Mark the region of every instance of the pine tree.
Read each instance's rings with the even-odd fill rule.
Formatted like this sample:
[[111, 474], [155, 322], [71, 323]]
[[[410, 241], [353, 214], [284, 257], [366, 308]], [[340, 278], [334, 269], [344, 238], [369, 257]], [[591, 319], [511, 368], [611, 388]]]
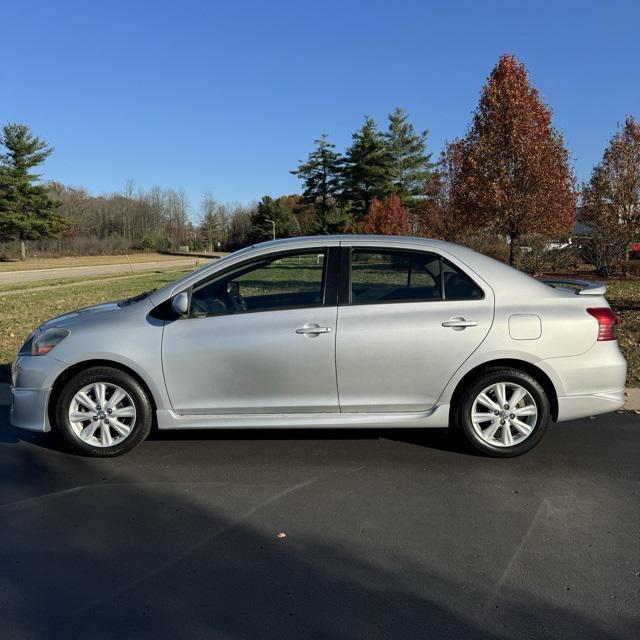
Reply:
[[269, 196], [264, 196], [251, 216], [251, 229], [249, 235], [249, 241], [254, 243], [269, 240], [276, 238], [285, 238], [297, 235], [299, 232], [299, 224], [290, 206], [288, 206], [284, 197], [274, 199]]
[[408, 120], [408, 113], [397, 107], [389, 116], [389, 126], [385, 136], [390, 158], [390, 179], [392, 192], [398, 195], [404, 205], [411, 212], [421, 199], [432, 169], [431, 154], [426, 153], [426, 144], [428, 132], [417, 133], [412, 125]]
[[26, 259], [26, 241], [49, 237], [58, 237], [68, 226], [66, 220], [55, 211], [59, 203], [51, 199], [46, 186], [37, 182], [40, 176], [29, 171], [39, 165], [52, 153], [52, 149], [43, 141], [31, 134], [27, 126], [16, 124], [7, 124], [3, 128], [0, 138], [0, 146], [6, 149], [5, 153], [0, 154], [0, 241], [19, 239], [22, 259]]
[[484, 87], [471, 129], [463, 143], [462, 161], [459, 179], [460, 193], [460, 215], [468, 219], [469, 224], [487, 228], [510, 239], [509, 263], [514, 263], [514, 248], [524, 234], [541, 233], [549, 237], [560, 236], [569, 232], [575, 222], [576, 200], [573, 175], [562, 135], [552, 127], [550, 110], [541, 100], [537, 90], [530, 85], [525, 68], [511, 54], [501, 56]]
[[391, 160], [388, 147], [384, 135], [379, 131], [375, 122], [371, 117], [367, 116], [363, 125], [358, 131], [354, 133], [352, 145], [346, 150], [344, 168], [343, 199], [350, 203], [356, 223], [360, 221], [366, 213], [373, 198], [386, 196], [391, 190], [390, 172]]
[[380, 201], [376, 196], [372, 199], [366, 215], [358, 227], [359, 232], [367, 234], [396, 235], [406, 236], [411, 234], [411, 228], [409, 222], [408, 212], [397, 195], [393, 194]]
[[338, 232], [344, 227], [345, 221], [344, 211], [340, 206], [339, 199], [340, 195], [342, 172], [342, 157], [334, 151], [335, 145], [329, 142], [327, 137], [324, 133], [320, 138], [314, 141], [316, 147], [308, 156], [306, 162], [301, 162], [296, 170], [291, 172], [302, 180], [305, 186], [302, 196], [302, 203], [313, 206], [315, 218], [311, 232], [325, 234]]

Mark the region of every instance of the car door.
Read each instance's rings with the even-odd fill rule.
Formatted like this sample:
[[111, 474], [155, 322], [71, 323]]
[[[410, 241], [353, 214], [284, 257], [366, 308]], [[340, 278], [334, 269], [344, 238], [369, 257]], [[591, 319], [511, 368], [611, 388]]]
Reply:
[[488, 286], [480, 287], [453, 258], [422, 251], [387, 249], [355, 245], [350, 249], [343, 249], [343, 267], [349, 274], [341, 274], [343, 284], [338, 315], [338, 331], [336, 354], [340, 407], [342, 412], [373, 412], [426, 411], [434, 405], [452, 375], [483, 341], [492, 323], [494, 308], [492, 291]]
[[235, 267], [233, 271], [194, 285], [190, 298], [190, 308], [187, 316], [167, 323], [163, 331], [162, 358], [167, 391], [174, 409], [179, 414], [221, 414], [329, 412], [339, 412], [335, 369], [336, 305], [333, 261], [327, 258], [338, 249], [316, 248], [312, 251], [299, 251], [273, 255]]

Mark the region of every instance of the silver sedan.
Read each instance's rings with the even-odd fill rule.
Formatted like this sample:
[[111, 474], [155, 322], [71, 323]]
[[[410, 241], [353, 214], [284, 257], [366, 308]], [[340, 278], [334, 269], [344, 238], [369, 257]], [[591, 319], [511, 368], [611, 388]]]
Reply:
[[501, 458], [525, 453], [539, 442], [549, 424], [616, 410], [623, 406], [626, 365], [616, 341], [616, 319], [604, 297], [605, 286], [577, 281], [542, 282], [462, 246], [427, 239], [366, 236], [324, 236], [281, 240], [248, 247], [208, 265], [157, 291], [68, 313], [43, 324], [26, 340], [13, 367], [11, 422], [15, 426], [37, 431], [57, 430], [76, 451], [95, 456], [114, 456], [132, 449], [146, 438], [154, 422], [159, 429], [331, 427], [448, 428], [457, 432], [479, 451]]

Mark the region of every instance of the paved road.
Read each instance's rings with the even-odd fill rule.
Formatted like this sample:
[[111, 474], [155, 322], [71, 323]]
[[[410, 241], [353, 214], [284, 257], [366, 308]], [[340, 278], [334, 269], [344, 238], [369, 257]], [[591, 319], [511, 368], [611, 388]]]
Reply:
[[630, 412], [554, 426], [538, 449], [517, 460], [491, 460], [457, 450], [442, 432], [275, 432], [160, 434], [126, 457], [96, 461], [60, 452], [54, 438], [16, 431], [7, 426], [7, 407], [0, 407], [0, 606], [0, 638], [180, 638], [233, 639], [492, 638], [635, 639], [640, 636], [640, 417]]
[[[26, 282], [88, 276], [107, 275], [131, 272], [131, 268], [128, 263], [118, 264], [85, 266], [5, 272], [0, 272], [0, 285], [13, 284]], [[196, 258], [180, 258], [173, 260], [133, 263], [134, 273], [140, 272], [178, 268], [182, 266], [194, 266]], [[204, 259], [199, 259], [200, 265], [208, 261]]]

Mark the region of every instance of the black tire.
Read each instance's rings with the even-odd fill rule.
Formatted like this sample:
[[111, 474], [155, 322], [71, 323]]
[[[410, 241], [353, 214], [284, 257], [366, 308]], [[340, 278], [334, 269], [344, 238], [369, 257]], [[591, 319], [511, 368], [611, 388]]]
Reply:
[[[102, 366], [90, 368], [75, 375], [66, 383], [58, 396], [55, 410], [56, 422], [55, 426], [66, 443], [74, 450], [87, 456], [96, 457], [114, 457], [131, 451], [147, 438], [152, 424], [153, 409], [149, 397], [138, 381], [128, 374], [116, 368]], [[86, 386], [101, 382], [118, 386], [128, 394], [135, 409], [135, 417], [129, 434], [117, 441], [111, 446], [99, 446], [83, 441], [75, 431], [69, 418], [69, 411], [75, 395]]]
[[[467, 385], [463, 391], [458, 397], [458, 406], [455, 408], [453, 430], [463, 435], [466, 441], [475, 449], [488, 456], [504, 458], [519, 456], [535, 447], [544, 435], [551, 417], [550, 403], [546, 393], [538, 381], [529, 374], [514, 368], [493, 367], [483, 370], [477, 378]], [[534, 400], [537, 410], [537, 418], [531, 429], [531, 433], [520, 442], [511, 446], [502, 447], [493, 445], [481, 438], [474, 427], [471, 416], [474, 402], [481, 392], [492, 385], [501, 382], [517, 384], [526, 390]]]

